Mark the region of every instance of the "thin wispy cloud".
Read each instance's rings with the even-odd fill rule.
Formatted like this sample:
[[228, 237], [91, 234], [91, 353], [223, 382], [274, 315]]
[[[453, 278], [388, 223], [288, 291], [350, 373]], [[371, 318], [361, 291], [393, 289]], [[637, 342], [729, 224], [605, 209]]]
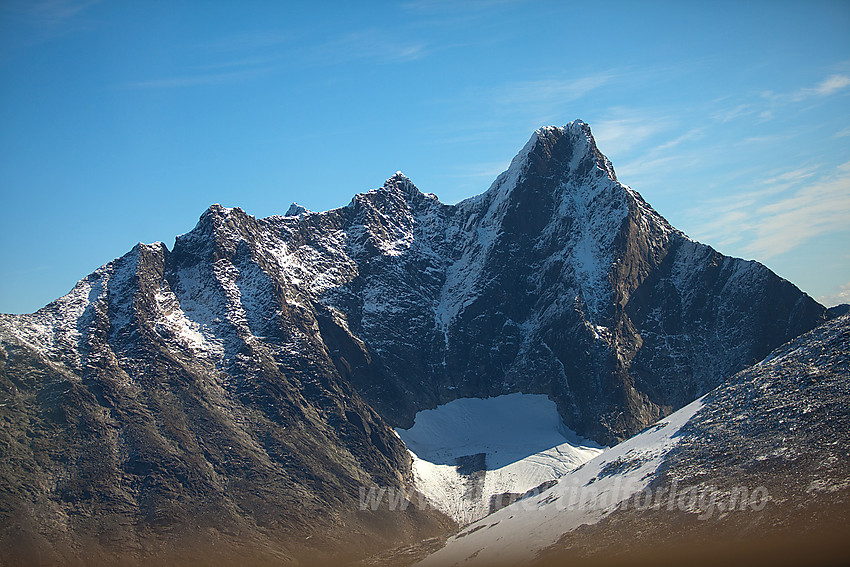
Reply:
[[825, 79], [815, 86], [810, 88], [804, 88], [799, 90], [793, 95], [792, 99], [796, 102], [802, 101], [812, 97], [826, 97], [837, 93], [850, 86], [850, 76], [836, 74]]
[[742, 117], [755, 114], [759, 110], [754, 104], [739, 104], [731, 108], [726, 108], [718, 111], [713, 114], [714, 119], [722, 123], [726, 123]]
[[[614, 163], [618, 178], [621, 182], [639, 191], [645, 191], [647, 187], [654, 185], [653, 181], [663, 176], [662, 172], [675, 168], [682, 169], [687, 166], [690, 160], [686, 155], [670, 155], [651, 159], [640, 158], [636, 160], [620, 163]], [[605, 149], [601, 148], [604, 154]]]
[[236, 57], [220, 59], [214, 57], [207, 62], [188, 67], [183, 72], [168, 76], [135, 81], [124, 84], [122, 87], [144, 89], [162, 89], [207, 86], [230, 84], [252, 81], [272, 74], [280, 70], [285, 59], [281, 54], [273, 52], [261, 53], [256, 55], [248, 53], [242, 54], [240, 49], [233, 53], [227, 53], [226, 57]]
[[491, 180], [495, 179], [498, 175], [505, 171], [510, 166], [510, 161], [495, 161], [493, 162], [488, 162], [467, 164], [461, 167], [457, 167], [450, 173], [445, 174], [444, 177], [470, 179], [476, 179], [485, 178]]
[[6, 11], [27, 19], [36, 24], [47, 27], [60, 27], [89, 8], [101, 2], [101, 0], [44, 0], [42, 1], [24, 1], [10, 2], [4, 7]]
[[[487, 88], [481, 87], [467, 90], [462, 96], [466, 104], [477, 109], [485, 105], [492, 116], [497, 116], [501, 125], [501, 135], [506, 135], [506, 131], [532, 131], [541, 126], [557, 124], [582, 116], [564, 115], [567, 109], [574, 107], [574, 103], [615, 82], [619, 76], [612, 71], [576, 77], [559, 77], [507, 83]], [[448, 105], [457, 106], [459, 98], [454, 96], [443, 101]]]
[[409, 11], [420, 13], [449, 12], [487, 12], [493, 9], [501, 7], [527, 3], [529, 0], [467, 0], [463, 2], [459, 2], [455, 0], [411, 0], [401, 4], [402, 8]]
[[306, 60], [322, 64], [338, 64], [347, 63], [359, 60], [369, 60], [376, 63], [400, 63], [413, 61], [426, 57], [428, 44], [423, 41], [393, 38], [378, 30], [362, 30], [345, 34], [338, 38], [316, 47], [314, 51], [306, 53]]
[[759, 122], [765, 122], [775, 119], [775, 108], [765, 108], [765, 103], [760, 100], [758, 104], [750, 103], [739, 104], [730, 108], [724, 108], [713, 112], [711, 116], [714, 120], [723, 124], [738, 120], [745, 118], [754, 118]]
[[840, 130], [833, 135], [834, 138], [839, 138], [846, 137], [850, 136], [850, 127], [846, 128], [844, 128]]
[[704, 129], [697, 127], [698, 128], [693, 128], [678, 136], [653, 148], [652, 152], [666, 152], [677, 147], [686, 142], [698, 140], [704, 137]]
[[711, 115], [714, 120], [723, 124], [746, 118], [755, 118], [757, 122], [766, 122], [772, 120], [776, 117], [776, 105], [772, 104], [770, 108], [766, 108], [763, 99], [756, 103], [749, 103], [739, 104], [730, 108], [725, 108], [715, 111]]
[[255, 68], [226, 72], [197, 73], [128, 83], [124, 87], [142, 89], [161, 89], [219, 85], [243, 82], [247, 80], [253, 80], [271, 73], [276, 69], [270, 67], [264, 68]]
[[624, 153], [641, 144], [650, 138], [668, 129], [671, 125], [667, 119], [650, 116], [640, 112], [622, 110], [617, 112], [624, 116], [595, 122], [592, 125], [594, 137], [604, 153], [617, 154]]
[[787, 93], [778, 93], [771, 91], [766, 91], [761, 94], [762, 98], [765, 102], [776, 106], [807, 101], [814, 99], [830, 97], [839, 93], [850, 87], [850, 76], [839, 74], [834, 74], [824, 79], [815, 85], [810, 87], [802, 87], [793, 92]]
[[241, 70], [270, 68], [281, 64], [284, 59], [278, 55], [260, 55], [256, 56], [250, 56], [242, 58], [228, 59], [197, 65], [196, 70], [203, 72], [223, 72], [226, 70]]
[[520, 105], [540, 105], [561, 104], [579, 99], [600, 88], [612, 82], [617, 77], [613, 72], [582, 77], [565, 79], [549, 79], [529, 81], [505, 85], [494, 92], [493, 99], [497, 104], [509, 106]]
[[850, 167], [846, 164], [831, 173], [824, 173], [822, 168], [816, 167], [792, 170], [765, 180], [762, 188], [720, 201], [701, 203], [698, 216], [713, 219], [699, 226], [697, 238], [721, 245], [735, 245], [746, 255], [763, 260], [788, 252], [820, 235], [847, 232], [847, 220], [850, 216]]
[[726, 123], [744, 118], [754, 118], [761, 122], [769, 121], [775, 119], [781, 108], [807, 101], [826, 98], [840, 93], [850, 86], [850, 76], [842, 74], [832, 74], [813, 86], [802, 87], [792, 92], [779, 93], [769, 90], [763, 91], [756, 99], [745, 101], [737, 101], [730, 105], [713, 111], [711, 115], [714, 120], [722, 123]]
[[736, 143], [736, 146], [745, 146], [756, 145], [775, 144], [794, 137], [790, 134], [766, 134], [768, 135], [756, 136], [751, 136], [744, 138]]
[[289, 45], [303, 38], [304, 33], [297, 33], [287, 30], [262, 30], [230, 35], [208, 43], [202, 47], [206, 50], [212, 52], [241, 52], [262, 50]]
[[789, 198], [763, 207], [758, 212], [758, 220], [755, 227], [756, 238], [743, 249], [758, 258], [769, 258], [788, 251], [819, 235], [847, 230], [847, 220], [850, 216], [850, 174], [842, 177], [807, 186]]
[[[753, 190], [744, 192], [727, 194], [712, 198], [701, 199], [699, 211], [705, 216], [710, 216], [711, 214], [742, 210], [749, 214], [758, 206], [769, 201], [788, 189], [788, 185], [783, 185], [769, 184]], [[701, 225], [704, 227], [712, 226], [710, 223]]]
[[50, 41], [74, 32], [93, 28], [94, 23], [85, 19], [84, 14], [103, 0], [18, 0], [4, 3], [0, 6], [0, 14], [14, 20], [21, 30], [25, 30], [23, 35], [18, 37], [16, 47], [26, 47]]
[[799, 183], [814, 176], [820, 167], [821, 166], [811, 166], [809, 167], [801, 168], [781, 173], [769, 178], [763, 182], [767, 185], [786, 184]]
[[841, 304], [850, 304], [850, 282], [848, 282], [835, 288], [832, 293], [818, 297], [818, 301], [822, 304], [829, 307]]
[[511, 139], [522, 138], [542, 126], [559, 125], [576, 118], [588, 118], [564, 113], [577, 105], [570, 104], [616, 82], [619, 76], [615, 71], [574, 77], [551, 77], [527, 81], [516, 81], [492, 85], [479, 85], [429, 100], [430, 104], [439, 105], [449, 109], [456, 114], [458, 109], [465, 109], [449, 129], [442, 128], [439, 134], [441, 143], [491, 142], [497, 139]]
[[392, 40], [374, 30], [351, 32], [331, 41], [304, 48], [297, 40], [298, 35], [279, 30], [267, 32], [248, 33], [222, 38], [197, 48], [190, 53], [196, 61], [200, 58], [207, 60], [187, 67], [185, 71], [168, 76], [143, 79], [127, 83], [121, 86], [141, 89], [176, 88], [223, 85], [255, 80], [281, 71], [285, 68], [326, 66], [363, 61], [382, 64], [399, 63], [420, 59], [426, 55], [425, 43]]

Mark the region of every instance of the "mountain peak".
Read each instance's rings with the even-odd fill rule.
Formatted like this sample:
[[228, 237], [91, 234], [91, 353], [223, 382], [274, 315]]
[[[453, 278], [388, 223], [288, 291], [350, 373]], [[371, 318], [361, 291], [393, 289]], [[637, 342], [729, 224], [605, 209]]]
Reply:
[[[523, 147], [512, 160], [508, 169], [499, 175], [484, 195], [489, 195], [493, 203], [502, 203], [524, 179], [535, 178], [553, 189], [566, 186], [583, 186], [585, 181], [591, 178], [607, 178], [617, 184], [616, 175], [612, 164], [598, 149], [588, 124], [577, 119], [564, 126], [545, 126], [537, 129]], [[470, 199], [471, 204], [481, 199], [477, 196]]]
[[542, 173], [548, 171], [550, 162], [555, 161], [563, 170], [572, 174], [583, 175], [591, 174], [595, 169], [613, 181], [617, 181], [616, 175], [612, 163], [598, 148], [589, 125], [579, 118], [562, 127], [554, 126], [542, 127], [535, 131], [526, 147], [529, 149], [525, 152], [535, 163], [536, 169]]
[[295, 202], [293, 202], [287, 211], [284, 216], [297, 216], [301, 214], [305, 214], [310, 212], [308, 209], [302, 206]]
[[232, 208], [225, 207], [219, 203], [215, 203], [208, 206], [207, 212], [216, 215], [225, 215], [229, 214], [232, 210]]
[[410, 197], [421, 194], [419, 190], [407, 176], [400, 171], [397, 171], [389, 178], [384, 183], [383, 188], [393, 190], [393, 189], [399, 191], [406, 196]]

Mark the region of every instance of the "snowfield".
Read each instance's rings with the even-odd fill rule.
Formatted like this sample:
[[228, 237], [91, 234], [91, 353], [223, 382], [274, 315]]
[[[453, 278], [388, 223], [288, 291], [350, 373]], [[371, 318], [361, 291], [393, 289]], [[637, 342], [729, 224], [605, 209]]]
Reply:
[[515, 393], [486, 399], [476, 398], [462, 398], [433, 409], [418, 412], [413, 428], [396, 430], [411, 452], [417, 489], [427, 497], [431, 504], [463, 525], [486, 516], [491, 510], [491, 497], [502, 494], [523, 494], [545, 483], [556, 480], [602, 452], [600, 445], [581, 438], [564, 426], [554, 404], [547, 396]]
[[503, 508], [463, 529], [460, 533], [450, 538], [444, 548], [427, 557], [417, 565], [428, 566], [469, 565], [515, 565], [531, 562], [540, 551], [556, 543], [562, 535], [583, 524], [594, 524], [616, 509], [623, 502], [647, 487], [664, 458], [679, 440], [677, 433], [704, 406], [702, 397], [652, 426], [642, 433], [614, 447], [602, 451], [596, 449], [595, 457], [561, 477], [555, 486]]

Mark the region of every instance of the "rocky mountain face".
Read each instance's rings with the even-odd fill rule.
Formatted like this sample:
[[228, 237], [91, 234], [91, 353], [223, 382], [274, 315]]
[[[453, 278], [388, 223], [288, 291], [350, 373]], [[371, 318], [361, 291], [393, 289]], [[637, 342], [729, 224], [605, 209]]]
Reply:
[[[844, 564], [850, 556], [850, 450], [850, 316], [844, 315], [777, 349], [761, 363], [743, 371], [706, 397], [705, 406], [681, 431], [682, 438], [659, 469], [648, 489], [657, 493], [660, 487], [678, 485], [680, 494], [671, 514], [669, 494], [657, 509], [638, 510], [633, 506], [620, 509], [595, 526], [587, 526], [566, 535], [541, 557], [541, 564], [557, 565], [602, 556], [611, 564], [633, 564], [634, 557], [674, 559], [679, 562], [730, 560], [759, 565]], [[692, 502], [689, 492], [710, 496]]]
[[[659, 509], [641, 510], [625, 507], [598, 524], [565, 537], [547, 553], [561, 565], [565, 554], [577, 556], [612, 554], [626, 561], [630, 554], [664, 546], [694, 545], [689, 555], [696, 557], [720, 541], [729, 546], [730, 559], [753, 543], [754, 552], [765, 552], [763, 557], [746, 558], [749, 564], [843, 564], [850, 555], [850, 406], [850, 316], [841, 316], [773, 351], [763, 362], [746, 369], [706, 396], [704, 408], [681, 430], [681, 439], [658, 470], [648, 490], [676, 485], [680, 488], [674, 514], [669, 514], [670, 495]], [[693, 504], [690, 492], [709, 496]], [[732, 495], [738, 492], [737, 506]]]
[[357, 196], [348, 207], [320, 215], [299, 216], [297, 227], [332, 218], [346, 244], [340, 255], [326, 264], [352, 266], [347, 281], [321, 289], [320, 300], [344, 317], [348, 330], [368, 347], [371, 362], [353, 365], [350, 380], [365, 399], [393, 424], [408, 428], [416, 411], [463, 397], [491, 396], [516, 392], [548, 394], [556, 402], [567, 426], [606, 445], [628, 437], [719, 384], [719, 380], [764, 357], [774, 347], [812, 328], [825, 317], [823, 307], [760, 264], [726, 257], [676, 231], [635, 192], [618, 182], [610, 162], [598, 151], [587, 124], [575, 122], [565, 128], [541, 128], [486, 193], [449, 207], [418, 191], [407, 179], [397, 173], [381, 189]]
[[316, 213], [294, 205], [286, 215], [257, 219], [237, 208], [209, 207], [191, 233], [178, 237], [172, 250], [159, 243], [139, 246], [80, 281], [70, 293], [31, 315], [0, 315], [0, 468], [0, 504], [4, 549], [63, 562], [93, 560], [87, 550], [98, 549], [103, 561], [130, 557], [143, 562], [153, 548], [165, 557], [189, 537], [203, 549], [257, 549], [258, 559], [291, 559], [342, 543], [354, 555], [406, 537], [415, 539], [444, 530], [451, 524], [439, 514], [410, 509], [407, 514], [357, 510], [358, 486], [410, 486], [410, 457], [391, 427], [411, 427], [415, 412], [463, 397], [484, 397], [517, 392], [549, 395], [569, 428], [606, 445], [627, 438], [823, 320], [826, 309], [759, 263], [726, 257], [676, 231], [634, 191], [618, 182], [610, 162], [598, 150], [587, 125], [577, 120], [564, 128], [539, 129], [487, 192], [455, 205], [444, 205], [399, 173], [340, 209]]
[[[294, 306], [284, 311], [286, 290], [261, 281], [270, 295], [250, 301], [228, 278], [248, 264], [241, 246], [209, 233], [217, 219], [207, 214], [196, 231], [170, 253], [160, 245], [140, 246], [81, 281], [71, 293], [31, 316], [16, 317], [16, 326], [4, 327], [0, 358], [2, 477], [0, 504], [1, 564], [143, 564], [149, 561], [211, 563], [295, 561], [329, 550], [358, 556], [393, 542], [443, 531], [452, 524], [440, 515], [428, 512], [403, 514], [357, 509], [358, 486], [408, 486], [410, 458], [402, 443], [338, 372], [328, 350], [349, 347], [321, 334], [314, 312]], [[185, 312], [214, 328], [218, 338], [208, 341]], [[278, 297], [277, 309], [261, 302]], [[259, 279], [249, 268], [240, 273]]]

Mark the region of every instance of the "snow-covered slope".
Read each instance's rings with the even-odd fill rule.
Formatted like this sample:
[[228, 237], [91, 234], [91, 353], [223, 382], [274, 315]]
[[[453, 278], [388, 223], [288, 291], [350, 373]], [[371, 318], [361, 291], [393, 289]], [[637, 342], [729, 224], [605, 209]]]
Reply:
[[396, 430], [411, 452], [416, 489], [422, 492], [434, 506], [463, 525], [487, 515], [498, 503], [492, 498], [501, 495], [519, 496], [546, 483], [557, 479], [601, 452], [601, 448], [593, 442], [582, 439], [563, 425], [554, 403], [544, 395], [512, 394], [487, 399], [469, 398], [459, 399], [434, 409], [418, 412], [413, 428]]
[[761, 363], [740, 373], [715, 390], [626, 441], [606, 451], [560, 479], [558, 484], [535, 497], [524, 499], [470, 525], [448, 540], [447, 545], [421, 562], [422, 566], [483, 565], [522, 565], [542, 558], [558, 565], [600, 556], [627, 564], [630, 550], [644, 551], [682, 544], [714, 541], [751, 543], [778, 533], [783, 538], [803, 538], [845, 529], [850, 512], [850, 456], [847, 449], [850, 438], [850, 314], [829, 322], [777, 349]]
[[612, 448], [608, 449], [561, 478], [554, 487], [510, 505], [466, 527], [459, 533], [449, 539], [446, 546], [421, 562], [421, 566], [478, 565], [513, 565], [531, 561], [542, 550], [554, 544], [567, 532], [581, 525], [595, 523], [615, 509], [623, 502], [648, 486], [663, 459], [678, 441], [680, 430], [704, 404], [700, 399], [679, 410], [640, 434]]

